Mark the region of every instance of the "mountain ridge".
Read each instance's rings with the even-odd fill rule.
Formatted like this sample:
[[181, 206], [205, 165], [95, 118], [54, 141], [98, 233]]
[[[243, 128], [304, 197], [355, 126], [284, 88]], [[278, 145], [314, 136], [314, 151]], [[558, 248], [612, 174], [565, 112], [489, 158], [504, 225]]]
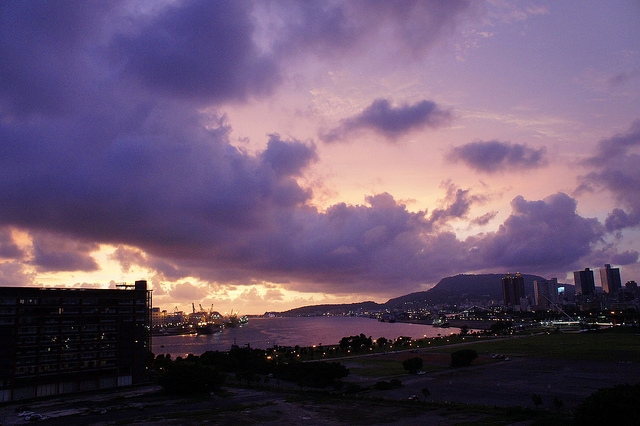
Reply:
[[[411, 293], [390, 299], [384, 303], [378, 303], [371, 301], [360, 302], [345, 304], [332, 304], [312, 305], [296, 308], [278, 313], [287, 316], [314, 315], [327, 313], [338, 314], [361, 310], [386, 310], [401, 309], [409, 307], [421, 307], [433, 304], [449, 304], [453, 305], [466, 302], [498, 300], [502, 300], [502, 279], [505, 274], [461, 274], [453, 276], [442, 278], [435, 286], [428, 290]], [[525, 294], [533, 296], [533, 280], [545, 280], [545, 278], [537, 275], [529, 274], [522, 274], [525, 282]]]

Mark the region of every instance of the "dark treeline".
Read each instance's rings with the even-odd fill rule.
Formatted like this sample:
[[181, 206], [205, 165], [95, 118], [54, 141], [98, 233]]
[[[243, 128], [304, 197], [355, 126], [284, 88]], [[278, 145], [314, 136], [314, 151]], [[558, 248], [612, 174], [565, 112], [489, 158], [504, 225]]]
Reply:
[[[322, 388], [335, 385], [337, 380], [346, 377], [349, 373], [348, 369], [338, 362], [329, 362], [323, 361], [306, 364], [298, 360], [297, 353], [302, 349], [278, 348], [266, 350], [233, 346], [229, 352], [208, 351], [199, 356], [189, 354], [186, 358], [178, 357], [173, 361], [169, 355], [158, 355], [154, 361], [154, 372], [160, 385], [168, 392], [177, 394], [214, 392], [218, 390], [230, 376], [247, 385], [260, 382], [267, 384], [273, 380], [277, 383], [281, 380], [291, 382], [301, 386]], [[272, 354], [279, 351], [284, 356], [275, 358]]]

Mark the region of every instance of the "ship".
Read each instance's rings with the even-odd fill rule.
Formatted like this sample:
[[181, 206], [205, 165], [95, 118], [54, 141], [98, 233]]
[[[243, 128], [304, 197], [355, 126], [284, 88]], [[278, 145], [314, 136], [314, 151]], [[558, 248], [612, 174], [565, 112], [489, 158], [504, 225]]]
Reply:
[[225, 323], [224, 323], [226, 327], [233, 327], [246, 324], [248, 322], [248, 318], [246, 315], [240, 316], [239, 316], [237, 311], [234, 313], [232, 309], [231, 313]]
[[221, 331], [223, 327], [223, 320], [222, 315], [218, 312], [213, 310], [213, 304], [208, 311], [204, 310], [201, 304], [199, 306], [200, 310], [196, 312], [194, 303], [192, 303], [192, 312], [188, 317], [188, 322], [195, 330], [196, 334], [210, 334]]
[[450, 324], [447, 319], [446, 316], [440, 316], [440, 317], [434, 320], [433, 321], [433, 326], [436, 327], [445, 327], [445, 328], [450, 326]]

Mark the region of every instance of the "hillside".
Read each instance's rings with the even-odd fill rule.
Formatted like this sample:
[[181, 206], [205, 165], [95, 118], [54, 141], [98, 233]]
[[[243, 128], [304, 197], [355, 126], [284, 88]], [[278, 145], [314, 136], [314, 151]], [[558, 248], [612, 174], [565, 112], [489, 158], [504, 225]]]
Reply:
[[[451, 304], [458, 304], [467, 301], [498, 300], [502, 300], [502, 286], [501, 281], [504, 275], [502, 274], [491, 274], [469, 275], [462, 274], [454, 276], [443, 278], [437, 285], [427, 291], [413, 293], [392, 299], [385, 303], [385, 307], [398, 309], [409, 304], [425, 305], [446, 303]], [[525, 285], [525, 291], [527, 295], [533, 295], [533, 281], [538, 280], [542, 280], [545, 278], [535, 275], [523, 274]]]
[[[316, 305], [302, 307], [283, 312], [280, 315], [294, 316], [307, 315], [320, 315], [324, 313], [338, 314], [361, 310], [362, 311], [404, 309], [409, 307], [418, 308], [426, 305], [443, 304], [456, 304], [494, 300], [502, 301], [502, 292], [501, 281], [504, 274], [490, 274], [468, 275], [462, 274], [454, 276], [443, 278], [437, 285], [426, 291], [417, 292], [391, 299], [382, 305], [371, 301], [348, 304]], [[533, 281], [545, 279], [537, 275], [523, 274], [526, 294], [533, 297]]]
[[349, 304], [328, 304], [307, 306], [296, 308], [279, 313], [283, 316], [311, 316], [325, 314], [323, 313], [338, 314], [347, 313], [352, 311], [367, 310], [371, 311], [374, 310], [380, 310], [384, 309], [384, 305], [371, 301], [364, 301], [366, 302], [361, 302]]

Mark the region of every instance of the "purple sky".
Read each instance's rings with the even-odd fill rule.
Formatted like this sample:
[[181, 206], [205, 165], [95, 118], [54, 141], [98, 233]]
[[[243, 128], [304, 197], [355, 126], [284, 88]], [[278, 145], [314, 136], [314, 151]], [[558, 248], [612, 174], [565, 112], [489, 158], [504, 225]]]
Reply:
[[445, 276], [466, 273], [521, 271], [572, 282], [572, 271], [610, 263], [620, 267], [623, 280], [640, 280], [640, 4], [636, 1], [292, 1], [153, 1], [52, 1], [2, 2], [0, 15], [0, 285], [60, 285], [94, 287], [145, 278], [153, 284], [155, 305], [170, 309], [198, 304], [253, 314], [308, 304], [385, 299], [431, 287]]

